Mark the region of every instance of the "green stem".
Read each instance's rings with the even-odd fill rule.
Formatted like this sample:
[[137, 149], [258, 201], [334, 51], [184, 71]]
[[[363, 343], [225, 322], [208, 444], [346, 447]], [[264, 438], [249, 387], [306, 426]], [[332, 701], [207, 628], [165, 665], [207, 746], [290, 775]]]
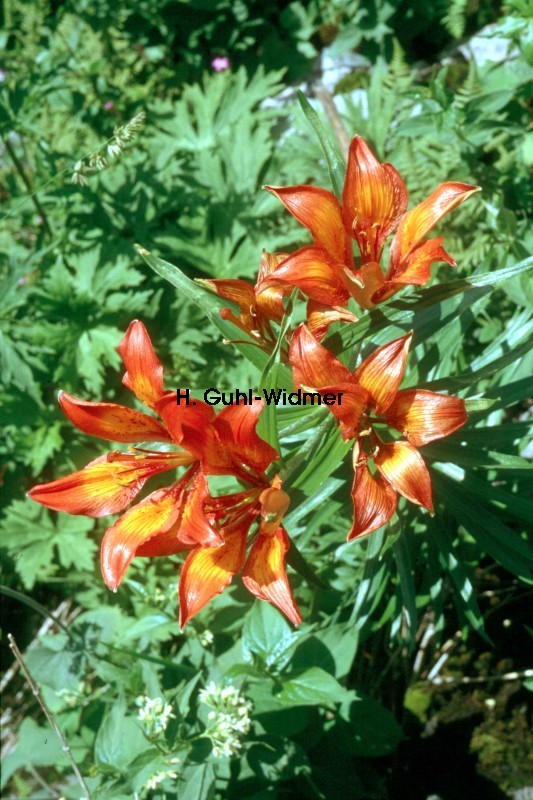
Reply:
[[76, 639], [65, 624], [38, 602], [23, 594], [4, 585], [0, 585], [0, 594], [2, 594], [23, 603], [36, 611], [45, 617], [49, 618], [74, 641]]
[[15, 151], [8, 137], [4, 137], [4, 141], [6, 149], [10, 156], [18, 173], [27, 189], [32, 200], [36, 208], [38, 213], [42, 217], [44, 227], [49, 237], [52, 238], [53, 234], [48, 219], [47, 214], [31, 184], [30, 180], [26, 174], [24, 168]]

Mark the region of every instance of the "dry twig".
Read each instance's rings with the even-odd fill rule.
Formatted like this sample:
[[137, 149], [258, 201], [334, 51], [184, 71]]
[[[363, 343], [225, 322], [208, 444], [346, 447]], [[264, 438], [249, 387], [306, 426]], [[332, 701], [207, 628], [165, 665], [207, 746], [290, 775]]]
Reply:
[[55, 720], [52, 714], [46, 705], [41, 695], [38, 687], [31, 675], [27, 667], [19, 650], [13, 635], [9, 632], [8, 637], [9, 645], [27, 680], [36, 699], [59, 739], [62, 745], [62, 748], [70, 762], [74, 773], [85, 795], [85, 800], [91, 800], [90, 793], [83, 777], [75, 761], [69, 746]]

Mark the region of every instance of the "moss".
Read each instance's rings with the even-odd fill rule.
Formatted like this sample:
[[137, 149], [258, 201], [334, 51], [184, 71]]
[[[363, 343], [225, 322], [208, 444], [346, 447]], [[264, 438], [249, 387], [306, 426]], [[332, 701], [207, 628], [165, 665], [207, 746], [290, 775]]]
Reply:
[[512, 790], [533, 784], [533, 735], [528, 724], [525, 708], [516, 708], [508, 719], [498, 720], [489, 717], [474, 730], [471, 741], [471, 751], [478, 755], [478, 772], [496, 783], [508, 793]]

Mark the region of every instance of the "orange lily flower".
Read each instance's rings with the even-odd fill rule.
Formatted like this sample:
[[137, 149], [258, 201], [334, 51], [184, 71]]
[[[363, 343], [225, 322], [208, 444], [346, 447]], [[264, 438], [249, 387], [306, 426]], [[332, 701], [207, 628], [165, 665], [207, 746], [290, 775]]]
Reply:
[[[434, 513], [429, 472], [416, 447], [450, 435], [467, 421], [465, 403], [461, 398], [443, 395], [422, 389], [399, 389], [405, 370], [412, 334], [408, 334], [380, 347], [360, 364], [353, 373], [316, 340], [305, 325], [299, 325], [291, 340], [289, 359], [292, 366], [295, 386], [317, 391], [323, 395], [331, 392], [342, 393], [341, 403], [328, 407], [340, 424], [341, 434], [345, 440], [355, 439], [353, 462], [355, 471], [352, 493], [354, 519], [348, 540], [371, 533], [389, 521], [396, 508], [398, 494]], [[384, 442], [375, 429], [376, 424], [385, 424], [402, 433], [405, 439]]]
[[[379, 162], [361, 136], [355, 136], [351, 142], [341, 204], [332, 193], [324, 189], [307, 185], [265, 188], [277, 196], [294, 217], [312, 233], [314, 244], [300, 249], [288, 257], [259, 286], [259, 291], [285, 284], [298, 287], [311, 299], [330, 306], [346, 305], [351, 295], [362, 308], [370, 308], [390, 297], [406, 285], [425, 285], [430, 278], [431, 263], [445, 261], [454, 266], [455, 262], [442, 246], [442, 238], [424, 239], [429, 232], [443, 216], [480, 189], [476, 186], [455, 182], [442, 183], [426, 200], [407, 213], [407, 191], [403, 179], [391, 164]], [[380, 264], [386, 240], [396, 228], [396, 233], [392, 242], [388, 268], [384, 273]], [[356, 241], [360, 256], [358, 266], [354, 264], [351, 239]]]
[[235, 303], [240, 308], [238, 317], [228, 308], [220, 308], [220, 317], [231, 322], [254, 340], [261, 346], [265, 344], [269, 346], [263, 349], [270, 350], [275, 343], [277, 338], [271, 327], [271, 322], [281, 323], [284, 313], [283, 296], [289, 292], [291, 288], [277, 284], [258, 291], [258, 287], [279, 265], [286, 258], [286, 254], [273, 254], [264, 250], [261, 258], [257, 280], [254, 288], [246, 281], [239, 279], [196, 279], [199, 283], [218, 295]]
[[[31, 498], [50, 508], [70, 513], [98, 517], [116, 513], [124, 509], [140, 491], [148, 478], [161, 472], [192, 464], [195, 456], [181, 448], [166, 452], [135, 450], [125, 453], [114, 451], [93, 461], [82, 470], [49, 483], [36, 486], [28, 493]], [[110, 441], [126, 443], [154, 441], [179, 445], [165, 425], [153, 416], [115, 403], [84, 401], [61, 391], [58, 398], [61, 408], [72, 423], [86, 433]], [[133, 321], [118, 348], [127, 369], [122, 382], [145, 404], [153, 408], [163, 394], [163, 369], [153, 350], [147, 331], [141, 322]]]
[[[196, 546], [187, 557], [182, 568], [179, 587], [181, 628], [217, 594], [222, 592], [231, 582], [234, 575], [242, 570], [242, 579], [245, 586], [253, 595], [278, 607], [295, 626], [302, 621], [290, 587], [285, 568], [285, 558], [290, 546], [289, 537], [281, 524], [282, 518], [289, 505], [290, 498], [281, 488], [281, 481], [276, 476], [271, 485], [261, 491], [253, 490], [213, 501], [216, 514], [225, 517], [222, 526], [224, 545], [212, 547]], [[257, 536], [246, 557], [247, 536], [251, 525], [259, 514], [262, 518]]]
[[[145, 413], [116, 404], [84, 401], [62, 392], [58, 400], [67, 417], [82, 431], [111, 441], [126, 442], [159, 441], [174, 447], [166, 452], [132, 449], [127, 453], [113, 451], [95, 460], [81, 470], [58, 480], [36, 486], [28, 493], [31, 498], [55, 510], [98, 517], [123, 511], [141, 490], [147, 479], [156, 474], [183, 466], [189, 467], [182, 476], [168, 487], [156, 490], [126, 511], [105, 533], [101, 548], [102, 574], [107, 585], [116, 592], [133, 557], [169, 555], [192, 549], [195, 565], [200, 552], [209, 561], [210, 553], [233, 552], [234, 532], [240, 533], [239, 546], [245, 553], [247, 530], [264, 505], [270, 515], [251, 550], [243, 578], [253, 594], [276, 604], [295, 622], [299, 617], [284, 569], [284, 557], [289, 546], [287, 534], [277, 525], [273, 531], [271, 509], [281, 508], [278, 524], [289, 499], [275, 479], [271, 489], [264, 472], [279, 457], [278, 452], [256, 434], [256, 427], [264, 402], [255, 400], [251, 406], [235, 405], [226, 407], [218, 414], [201, 400], [189, 405], [177, 405], [175, 393], [163, 393], [163, 368], [153, 350], [147, 331], [141, 322], [133, 321], [118, 349], [127, 368], [122, 382], [159, 415], [160, 420]], [[181, 613], [182, 625], [203, 606], [190, 600], [190, 586], [197, 595], [210, 598], [222, 590], [209, 573], [197, 572], [196, 584], [187, 567], [184, 572], [187, 591], [179, 595], [187, 599]], [[228, 498], [213, 499], [209, 493], [207, 478], [208, 474], [227, 474], [251, 484], [253, 488]], [[260, 498], [273, 491], [277, 500], [264, 501]]]

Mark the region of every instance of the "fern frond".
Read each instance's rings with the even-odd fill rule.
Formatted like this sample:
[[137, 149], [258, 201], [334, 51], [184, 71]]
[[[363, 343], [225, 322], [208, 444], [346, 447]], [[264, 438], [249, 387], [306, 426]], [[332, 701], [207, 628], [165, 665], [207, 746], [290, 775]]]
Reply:
[[451, 0], [448, 11], [442, 20], [442, 22], [445, 28], [454, 38], [458, 39], [462, 37], [466, 26], [466, 17], [468, 12], [469, 0]]
[[459, 109], [462, 108], [475, 97], [479, 95], [481, 87], [479, 76], [475, 60], [471, 58], [468, 65], [468, 72], [464, 82], [457, 90], [455, 95], [454, 102], [455, 107]]

